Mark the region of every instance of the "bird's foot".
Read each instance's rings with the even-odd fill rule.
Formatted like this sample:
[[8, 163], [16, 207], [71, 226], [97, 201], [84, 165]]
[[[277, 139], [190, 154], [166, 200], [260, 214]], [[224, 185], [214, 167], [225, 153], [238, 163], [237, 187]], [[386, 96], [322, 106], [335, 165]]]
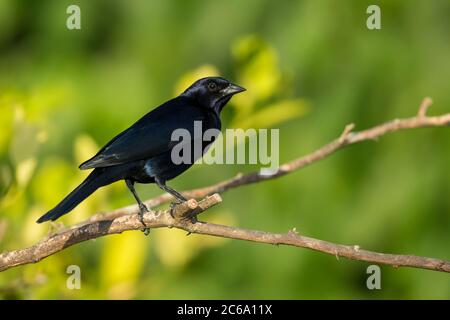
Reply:
[[175, 218], [174, 213], [174, 211], [177, 205], [181, 204], [183, 202], [178, 201], [176, 202], [171, 202], [170, 207], [169, 206], [170, 210], [169, 212], [172, 218]]
[[140, 230], [144, 233], [145, 237], [146, 236], [150, 234], [150, 228], [147, 227], [145, 221], [144, 222], [144, 217], [145, 213], [149, 212], [149, 210], [145, 204], [141, 203], [140, 202], [139, 207], [140, 212], [139, 215], [140, 221], [144, 227], [144, 228]]
[[[175, 219], [174, 211], [177, 205], [179, 205], [188, 200], [183, 201], [179, 200], [181, 201], [172, 202], [169, 207], [170, 209], [169, 214], [170, 212], [171, 217]], [[192, 214], [194, 215], [187, 215], [182, 218], [187, 220], [191, 221], [190, 222], [194, 224], [198, 221], [197, 218], [196, 214]]]
[[198, 222], [197, 215], [195, 214], [193, 215], [187, 216], [186, 218], [193, 224], [197, 223]]
[[149, 212], [150, 212], [150, 211], [147, 206], [143, 203], [140, 203], [139, 205], [139, 209], [142, 216], [146, 213]]

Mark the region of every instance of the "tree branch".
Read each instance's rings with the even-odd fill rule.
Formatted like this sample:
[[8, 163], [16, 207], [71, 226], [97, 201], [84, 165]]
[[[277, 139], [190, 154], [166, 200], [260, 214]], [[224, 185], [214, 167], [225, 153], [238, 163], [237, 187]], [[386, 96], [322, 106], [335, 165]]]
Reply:
[[[431, 98], [427, 97], [422, 102], [417, 116], [410, 118], [393, 120], [359, 132], [352, 132], [355, 124], [350, 124], [346, 126], [340, 137], [311, 153], [281, 165], [277, 171], [271, 174], [262, 174], [258, 171], [252, 172], [244, 175], [240, 173], [230, 179], [206, 187], [189, 190], [181, 193], [187, 198], [191, 198], [200, 199], [206, 196], [216, 193], [222, 193], [231, 189], [246, 185], [260, 182], [277, 178], [301, 169], [309, 165], [327, 157], [339, 150], [350, 145], [365, 141], [375, 141], [385, 134], [405, 129], [412, 129], [430, 127], [441, 127], [450, 125], [450, 113], [439, 116], [431, 117], [425, 116], [427, 111], [432, 102]], [[89, 221], [100, 219], [108, 219], [120, 216], [128, 213], [136, 207], [133, 205], [128, 207], [97, 215], [92, 217]], [[171, 201], [173, 197], [166, 193], [149, 200], [145, 202], [147, 206], [154, 207]]]
[[[411, 267], [444, 272], [450, 272], [450, 261], [407, 255], [386, 254], [363, 250], [356, 246], [347, 246], [298, 235], [294, 229], [285, 234], [277, 234], [220, 225], [203, 222], [192, 222], [198, 214], [219, 203], [221, 199], [218, 194], [233, 188], [249, 184], [273, 179], [295, 171], [320, 160], [349, 145], [368, 140], [374, 140], [388, 133], [406, 129], [446, 126], [450, 125], [450, 114], [433, 117], [427, 117], [426, 112], [431, 104], [431, 99], [425, 98], [416, 117], [404, 119], [397, 119], [371, 128], [363, 131], [353, 133], [353, 124], [347, 126], [339, 138], [317, 150], [307, 155], [282, 165], [277, 172], [267, 175], [255, 172], [244, 175], [239, 175], [231, 179], [203, 188], [187, 191], [183, 193], [187, 198], [205, 198], [198, 202], [192, 199], [176, 207], [172, 213], [168, 210], [145, 213], [144, 220], [146, 226], [151, 228], [172, 227], [199, 234], [271, 244], [280, 244], [306, 248], [341, 257], [350, 259], [390, 265], [397, 267]], [[0, 254], [0, 272], [16, 266], [37, 262], [70, 246], [87, 240], [131, 230], [137, 230], [143, 227], [138, 215], [138, 207], [134, 205], [118, 209], [106, 214], [97, 214], [87, 221], [65, 230], [60, 231], [47, 237], [34, 246]], [[167, 193], [145, 202], [151, 207], [166, 203], [172, 199]]]

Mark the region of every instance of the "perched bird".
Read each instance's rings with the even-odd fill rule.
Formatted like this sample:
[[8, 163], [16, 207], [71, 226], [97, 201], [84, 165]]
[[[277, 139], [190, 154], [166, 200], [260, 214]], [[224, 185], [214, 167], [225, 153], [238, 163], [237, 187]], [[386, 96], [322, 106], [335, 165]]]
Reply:
[[55, 207], [36, 221], [40, 223], [50, 220], [54, 221], [70, 211], [99, 188], [119, 180], [125, 180], [126, 184], [138, 203], [142, 221], [143, 214], [149, 210], [140, 199], [134, 187], [134, 183], [156, 183], [158, 187], [174, 196], [179, 201], [187, 201], [180, 193], [166, 185], [166, 181], [173, 179], [188, 169], [196, 160], [202, 156], [211, 141], [201, 141], [202, 147], [201, 154], [192, 153], [190, 162], [175, 164], [172, 158], [172, 150], [179, 141], [172, 141], [172, 133], [177, 129], [186, 129], [194, 141], [194, 122], [201, 121], [203, 132], [209, 129], [221, 129], [220, 113], [232, 96], [246, 90], [220, 77], [209, 77], [198, 80], [179, 96], [165, 103], [148, 113], [130, 127], [116, 136], [108, 143], [93, 157], [80, 165], [79, 169], [94, 169], [85, 180]]

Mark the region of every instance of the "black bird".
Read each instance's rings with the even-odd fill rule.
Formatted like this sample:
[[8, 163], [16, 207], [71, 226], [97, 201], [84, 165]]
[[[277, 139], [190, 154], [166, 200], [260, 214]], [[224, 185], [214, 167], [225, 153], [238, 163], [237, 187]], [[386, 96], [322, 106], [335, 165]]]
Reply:
[[245, 91], [245, 89], [222, 78], [216, 77], [207, 77], [197, 81], [179, 96], [165, 103], [148, 113], [129, 128], [116, 136], [108, 143], [93, 157], [80, 165], [79, 169], [94, 169], [86, 179], [54, 208], [38, 219], [37, 223], [41, 223], [49, 220], [53, 221], [72, 210], [81, 202], [99, 188], [119, 180], [124, 180], [138, 203], [142, 217], [148, 210], [137, 194], [134, 187], [134, 183], [156, 183], [158, 187], [174, 196], [179, 201], [187, 201], [180, 193], [166, 185], [166, 181], [173, 179], [185, 171], [199, 158], [203, 155], [211, 141], [201, 141], [202, 145], [201, 154], [192, 153], [189, 163], [174, 164], [171, 156], [172, 150], [179, 141], [172, 141], [172, 132], [177, 129], [186, 129], [194, 141], [194, 121], [201, 121], [203, 132], [208, 129], [221, 129], [220, 112], [234, 94]]

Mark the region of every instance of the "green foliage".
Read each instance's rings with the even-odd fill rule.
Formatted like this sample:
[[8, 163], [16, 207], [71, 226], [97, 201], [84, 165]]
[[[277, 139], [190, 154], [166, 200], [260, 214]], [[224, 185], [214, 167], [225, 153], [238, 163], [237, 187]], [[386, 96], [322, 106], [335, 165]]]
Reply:
[[[280, 161], [286, 161], [313, 150], [339, 135], [346, 123], [355, 122], [358, 130], [392, 118], [414, 115], [423, 96], [431, 95], [435, 102], [430, 113], [448, 113], [450, 62], [448, 0], [428, 2], [382, 1], [382, 30], [370, 32], [365, 26], [367, 1], [338, 4], [333, 0], [315, 1], [190, 1], [189, 5], [179, 1], [78, 1], [82, 9], [82, 31], [68, 31], [65, 27], [65, 10], [70, 0], [33, 3], [18, 1], [0, 1], [0, 252], [34, 244], [51, 231], [83, 220], [93, 214], [133, 203], [133, 199], [122, 182], [101, 189], [56, 224], [35, 225], [35, 219], [52, 207], [87, 175], [76, 168], [112, 137], [155, 106], [179, 93], [201, 76], [221, 75], [249, 89], [234, 98], [224, 112], [224, 128], [280, 128]], [[174, 230], [153, 230], [148, 238], [136, 231], [91, 241], [70, 248], [39, 263], [0, 272], [0, 298], [95, 298], [397, 298], [450, 298], [447, 275], [430, 272], [382, 267], [382, 290], [375, 292], [365, 289], [367, 263], [339, 260], [314, 252], [292, 248], [270, 246], [192, 235]], [[450, 139], [446, 128], [402, 132], [382, 139], [378, 144], [368, 143], [349, 148], [322, 162], [281, 179], [227, 192], [221, 205], [205, 213], [203, 220], [277, 232], [297, 228], [299, 233], [385, 252], [411, 253], [449, 259], [450, 191]], [[238, 172], [256, 168], [243, 165], [196, 166], [171, 184], [178, 189], [201, 187], [233, 176]], [[68, 290], [66, 268], [73, 263], [82, 267], [82, 290]], [[138, 186], [140, 194], [148, 198], [161, 193], [155, 186]]]
[[232, 127], [243, 128], [265, 128], [278, 125], [286, 120], [291, 119], [303, 114], [308, 106], [303, 99], [288, 99], [280, 100], [287, 92], [291, 91], [291, 85], [286, 78], [287, 78], [280, 69], [278, 61], [278, 54], [275, 49], [266, 42], [256, 36], [247, 36], [237, 40], [232, 47], [232, 53], [235, 61], [237, 73], [236, 77], [239, 83], [248, 89], [247, 94], [238, 96], [232, 101], [235, 107], [236, 115], [232, 123]]

